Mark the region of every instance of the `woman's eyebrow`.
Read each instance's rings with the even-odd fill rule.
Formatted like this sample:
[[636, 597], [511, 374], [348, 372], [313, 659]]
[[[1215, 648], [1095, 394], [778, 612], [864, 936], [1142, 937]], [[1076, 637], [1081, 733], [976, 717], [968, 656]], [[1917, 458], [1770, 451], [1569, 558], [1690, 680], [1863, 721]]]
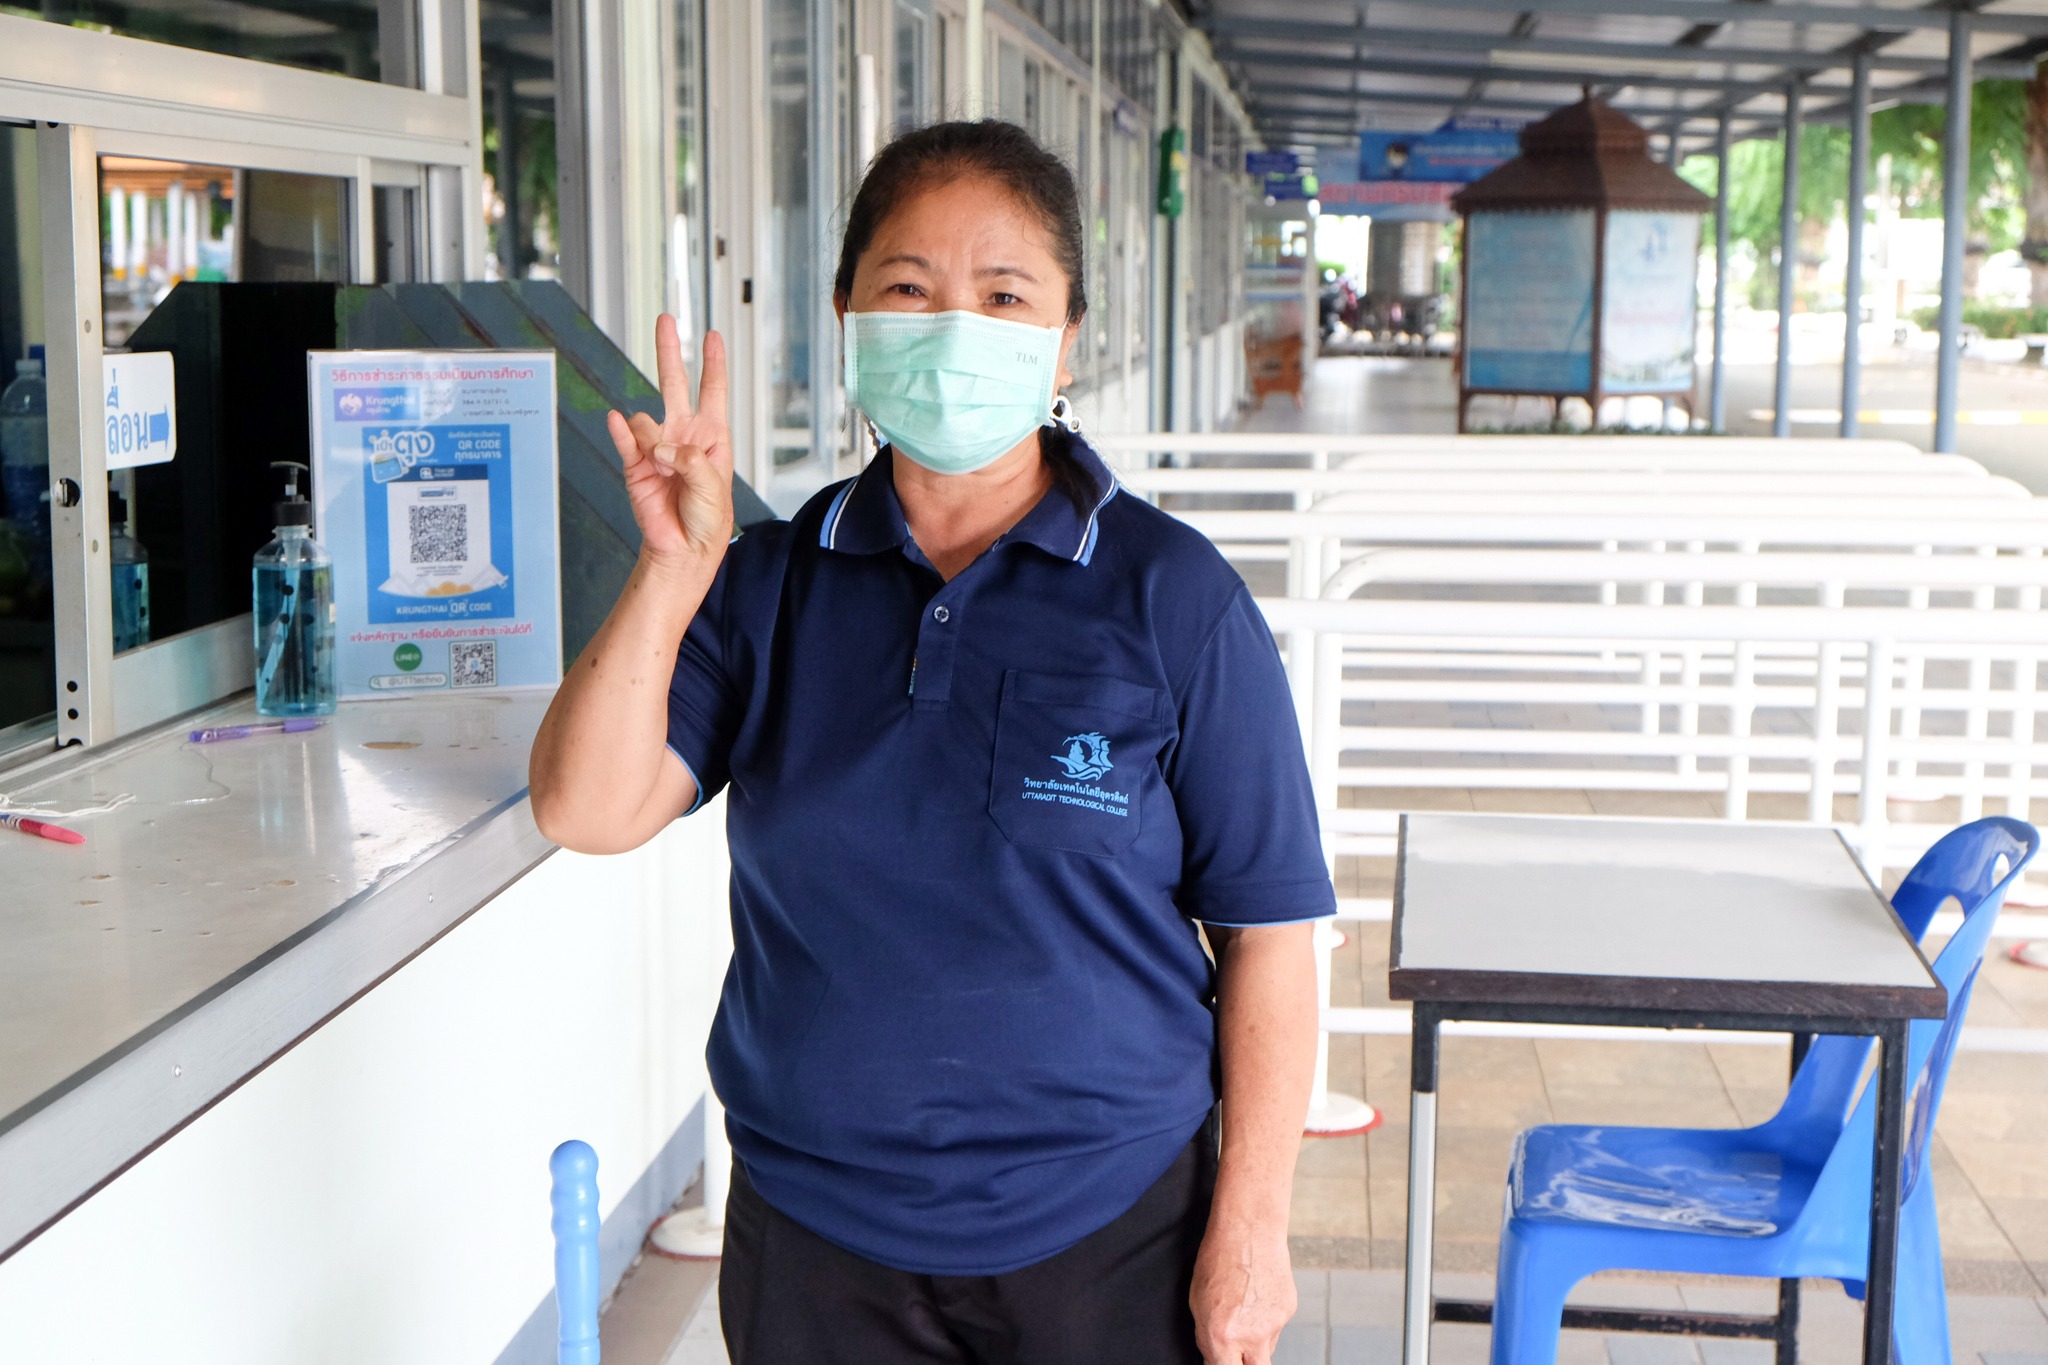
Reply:
[[924, 258], [913, 254], [903, 253], [898, 253], [885, 258], [876, 263], [877, 268], [885, 267], [895, 264], [910, 264], [928, 271], [932, 269], [930, 262]]
[[1037, 277], [1018, 267], [1012, 266], [997, 265], [983, 268], [976, 272], [978, 277], [984, 278], [1013, 276], [1034, 284], [1039, 282]]

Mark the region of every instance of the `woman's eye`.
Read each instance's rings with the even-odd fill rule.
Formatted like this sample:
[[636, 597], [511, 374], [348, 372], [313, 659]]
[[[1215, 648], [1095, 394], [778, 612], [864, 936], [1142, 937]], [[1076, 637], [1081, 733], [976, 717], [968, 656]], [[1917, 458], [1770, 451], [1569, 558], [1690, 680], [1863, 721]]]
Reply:
[[991, 298], [990, 302], [995, 306], [1004, 307], [1023, 303], [1022, 299], [1014, 294], [1003, 292], [997, 292]]
[[887, 292], [907, 297], [922, 297], [922, 290], [916, 285], [906, 282], [890, 285]]

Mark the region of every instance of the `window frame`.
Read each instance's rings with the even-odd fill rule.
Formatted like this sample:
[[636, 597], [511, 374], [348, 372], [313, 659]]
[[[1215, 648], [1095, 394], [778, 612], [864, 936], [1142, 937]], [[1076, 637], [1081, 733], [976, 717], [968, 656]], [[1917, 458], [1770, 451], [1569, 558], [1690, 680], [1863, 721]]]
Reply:
[[[102, 346], [99, 156], [124, 155], [336, 176], [350, 182], [350, 279], [367, 282], [375, 276], [374, 199], [378, 186], [416, 189], [419, 276], [433, 280], [481, 277], [481, 104], [475, 93], [476, 0], [412, 0], [393, 21], [407, 24], [422, 88], [350, 78], [14, 16], [0, 16], [0, 118], [36, 128], [52, 487], [91, 491], [106, 484], [104, 429], [99, 417]], [[105, 499], [80, 495], [71, 506], [53, 499], [51, 568], [56, 632], [55, 727], [44, 718], [0, 730], [0, 767], [66, 747], [100, 745], [247, 689], [253, 667], [246, 613], [114, 656], [112, 649], [110, 539]]]

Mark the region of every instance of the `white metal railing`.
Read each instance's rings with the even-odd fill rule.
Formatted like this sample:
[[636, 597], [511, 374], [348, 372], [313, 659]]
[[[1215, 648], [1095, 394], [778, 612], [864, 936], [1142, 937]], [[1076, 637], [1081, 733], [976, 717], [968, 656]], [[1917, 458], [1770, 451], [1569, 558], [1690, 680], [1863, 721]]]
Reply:
[[[1839, 821], [1838, 796], [1854, 802], [1846, 821], [1873, 867], [1909, 863], [1947, 826], [1899, 820], [1893, 802], [1954, 801], [1960, 819], [1976, 818], [1988, 798], [2021, 811], [2048, 786], [2048, 735], [2036, 726], [2048, 693], [2038, 685], [2048, 640], [2038, 611], [1860, 607], [1261, 599], [1269, 621], [1285, 641], [1318, 800], [1333, 854], [1390, 854], [1396, 813], [1348, 806], [1343, 794], [1435, 788], [1708, 794], [1728, 819], [1752, 818], [1754, 797], [1781, 794], [1803, 797], [1803, 809], [1775, 813], [1825, 823]], [[2048, 577], [2035, 562], [2031, 592]]]
[[[1350, 498], [1352, 505], [1390, 493], [1440, 493], [1464, 496], [1532, 493], [1547, 496], [1619, 493], [1723, 498], [1753, 492], [1825, 498], [1840, 506], [1847, 472], [1842, 469], [1588, 469], [1498, 468], [1382, 468], [1170, 467], [1122, 471], [1118, 478], [1127, 489], [1152, 497], [1293, 497], [1297, 510], [1332, 506], [1333, 500]], [[1854, 497], [1893, 496], [2026, 500], [2028, 490], [2013, 480], [1987, 475], [1967, 477], [1945, 465], [1929, 469], [1857, 471]]]
[[1319, 469], [1339, 467], [1464, 467], [1618, 469], [1636, 467], [1729, 471], [1743, 468], [1877, 471], [1891, 468], [1921, 470], [1949, 465], [1966, 476], [1983, 477], [1987, 471], [1964, 456], [1930, 456], [1904, 442], [1880, 439], [1846, 441], [1830, 438], [1721, 438], [1693, 440], [1653, 437], [1354, 435], [1303, 433], [1133, 433], [1090, 437], [1091, 444], [1122, 471], [1160, 463], [1282, 462]]
[[2048, 504], [2041, 500], [1889, 497], [1828, 499], [1760, 492], [1745, 498], [1515, 494], [1486, 498], [1438, 494], [1377, 495], [1369, 509], [1307, 510], [1173, 509], [1174, 515], [1209, 537], [1227, 557], [1242, 564], [1284, 564], [1286, 596], [1316, 596], [1351, 556], [1369, 549], [1391, 546], [1540, 547], [1694, 553], [1834, 550], [1898, 554], [1969, 553], [2038, 555], [2048, 548]]
[[[1330, 855], [1390, 853], [1403, 788], [1542, 789], [1607, 793], [1641, 806], [1702, 793], [1725, 818], [1790, 818], [1842, 824], [1873, 867], [1908, 863], [1949, 826], [1995, 802], [2021, 813], [2048, 782], [2048, 727], [2041, 724], [2048, 632], [2039, 614], [2048, 575], [2048, 508], [1961, 457], [1929, 457], [1893, 442], [1678, 441], [1659, 439], [1272, 437], [1263, 435], [1119, 438], [1112, 446], [1126, 485], [1209, 535], [1267, 594], [1260, 603], [1285, 646]], [[1325, 1011], [1326, 1030], [1392, 1033], [1402, 1011]], [[2048, 1051], [2048, 1033], [1979, 1044]], [[1343, 917], [1385, 917], [1386, 903], [1347, 901]], [[2043, 916], [2008, 915], [2006, 932], [2039, 932]], [[1264, 564], [1288, 565], [1282, 586]]]

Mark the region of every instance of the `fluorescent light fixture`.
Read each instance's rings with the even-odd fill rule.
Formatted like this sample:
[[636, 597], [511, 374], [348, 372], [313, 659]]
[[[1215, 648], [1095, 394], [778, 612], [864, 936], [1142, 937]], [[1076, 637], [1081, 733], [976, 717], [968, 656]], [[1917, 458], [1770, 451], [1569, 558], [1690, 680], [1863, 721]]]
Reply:
[[1565, 83], [1602, 82], [1616, 75], [1675, 76], [1693, 75], [1702, 64], [1712, 61], [1710, 57], [1676, 60], [1603, 56], [1565, 55], [1519, 49], [1495, 49], [1487, 56], [1492, 65], [1544, 72]]

